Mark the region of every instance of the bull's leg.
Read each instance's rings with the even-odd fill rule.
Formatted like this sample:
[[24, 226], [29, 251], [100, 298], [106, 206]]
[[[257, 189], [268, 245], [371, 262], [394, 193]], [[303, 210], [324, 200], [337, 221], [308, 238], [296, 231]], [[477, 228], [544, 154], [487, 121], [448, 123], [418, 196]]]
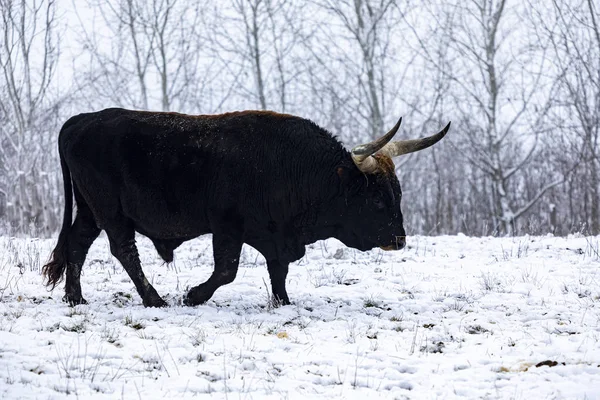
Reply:
[[65, 289], [65, 295], [62, 299], [71, 305], [86, 304], [87, 302], [82, 296], [80, 280], [81, 268], [85, 261], [89, 248], [100, 233], [100, 229], [98, 228], [90, 210], [87, 206], [79, 205], [76, 217], [68, 237], [68, 256], [66, 272]]
[[273, 299], [276, 304], [286, 305], [290, 304], [289, 298], [286, 289], [286, 278], [288, 273], [289, 265], [287, 262], [282, 262], [278, 260], [267, 260], [267, 266], [271, 282]]
[[217, 289], [226, 284], [233, 282], [237, 273], [242, 245], [243, 244], [241, 230], [233, 229], [229, 232], [213, 232], [213, 248], [215, 267], [213, 272], [207, 281], [191, 289], [183, 299], [184, 304], [190, 306], [194, 306], [205, 302], [209, 300]]
[[159, 296], [157, 292], [147, 279], [142, 269], [137, 248], [135, 242], [135, 233], [134, 228], [130, 227], [106, 230], [109, 238], [111, 252], [120, 262], [130, 277], [143, 301], [143, 305], [147, 307], [164, 307], [168, 304]]

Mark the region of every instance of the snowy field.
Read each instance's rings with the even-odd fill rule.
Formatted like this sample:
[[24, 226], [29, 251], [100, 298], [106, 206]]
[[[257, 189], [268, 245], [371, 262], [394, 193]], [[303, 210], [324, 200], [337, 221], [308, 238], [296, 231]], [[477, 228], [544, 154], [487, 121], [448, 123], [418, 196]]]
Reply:
[[0, 238], [0, 399], [110, 398], [137, 399], [200, 397], [239, 399], [326, 399], [420, 398], [600, 399], [600, 237], [569, 237], [470, 238], [465, 236], [409, 237], [407, 249], [399, 252], [357, 252], [332, 239], [309, 246], [306, 257], [290, 266], [287, 289], [293, 305], [273, 309], [269, 303], [269, 280], [264, 260], [252, 248], [245, 248], [236, 282], [220, 289], [207, 304], [193, 308], [180, 306], [185, 289], [206, 279], [212, 270], [212, 253], [209, 236], [183, 244], [176, 252], [176, 262], [165, 266], [147, 240], [139, 237], [138, 244], [147, 276], [171, 306], [165, 309], [145, 309], [125, 272], [110, 254], [107, 239], [102, 235], [90, 250], [82, 277], [83, 294], [90, 304], [71, 308], [61, 302], [63, 286], [50, 293], [43, 287], [40, 271], [55, 241], [49, 240]]

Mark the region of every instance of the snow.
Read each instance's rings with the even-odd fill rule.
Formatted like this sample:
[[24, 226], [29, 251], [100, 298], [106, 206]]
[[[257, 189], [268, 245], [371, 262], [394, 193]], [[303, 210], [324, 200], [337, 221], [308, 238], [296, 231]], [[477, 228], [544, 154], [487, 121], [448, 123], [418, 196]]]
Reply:
[[438, 237], [409, 237], [407, 249], [399, 252], [361, 252], [346, 248], [334, 239], [310, 245], [304, 258], [291, 266], [287, 287], [293, 305], [275, 308], [268, 303], [269, 278], [263, 258], [246, 246], [235, 282], [218, 290], [207, 304], [196, 307], [180, 306], [185, 289], [204, 281], [212, 272], [212, 254], [209, 236], [185, 243], [176, 253], [176, 261], [169, 266], [161, 262], [148, 239], [137, 238], [146, 275], [171, 306], [164, 309], [145, 309], [125, 272], [110, 254], [107, 239], [101, 236], [91, 248], [82, 275], [83, 292], [89, 304], [71, 308], [61, 301], [62, 286], [50, 293], [43, 287], [40, 270], [55, 241], [0, 237], [0, 399], [118, 398], [137, 399], [189, 397], [293, 399], [454, 398], [600, 398], [600, 237], [555, 237], [477, 238], [461, 235]]

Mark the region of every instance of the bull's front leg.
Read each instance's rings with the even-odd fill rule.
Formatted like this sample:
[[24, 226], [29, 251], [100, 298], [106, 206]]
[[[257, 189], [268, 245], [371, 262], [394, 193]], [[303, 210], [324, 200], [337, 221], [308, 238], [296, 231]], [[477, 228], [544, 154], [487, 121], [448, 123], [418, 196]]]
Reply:
[[142, 269], [137, 248], [135, 244], [135, 232], [131, 229], [129, 230], [124, 230], [122, 234], [112, 232], [108, 232], [110, 246], [112, 254], [116, 257], [123, 266], [133, 282], [142, 300], [145, 307], [166, 307], [168, 304], [160, 297], [155, 289], [147, 279]]
[[232, 282], [235, 278], [237, 273], [242, 246], [242, 234], [241, 230], [234, 229], [233, 231], [213, 233], [213, 248], [215, 267], [213, 273], [206, 282], [192, 288], [183, 299], [183, 303], [188, 306], [194, 306], [208, 301], [219, 287]]
[[276, 260], [267, 260], [267, 266], [271, 282], [273, 299], [274, 303], [280, 305], [289, 305], [290, 301], [286, 289], [286, 280], [289, 268], [289, 263]]
[[274, 304], [279, 305], [289, 305], [290, 303], [286, 288], [286, 281], [289, 269], [289, 262], [301, 259], [305, 254], [306, 249], [304, 245], [295, 239], [293, 235], [283, 240], [277, 239], [260, 247], [260, 250], [267, 260], [267, 265], [272, 287], [272, 293]]

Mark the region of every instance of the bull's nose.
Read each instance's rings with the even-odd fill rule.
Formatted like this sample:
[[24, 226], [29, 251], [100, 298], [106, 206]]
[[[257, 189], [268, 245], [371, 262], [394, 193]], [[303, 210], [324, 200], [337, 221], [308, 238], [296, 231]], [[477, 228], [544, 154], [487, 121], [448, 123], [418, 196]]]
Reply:
[[406, 237], [404, 236], [398, 236], [396, 239], [396, 243], [398, 250], [403, 249], [406, 245]]

